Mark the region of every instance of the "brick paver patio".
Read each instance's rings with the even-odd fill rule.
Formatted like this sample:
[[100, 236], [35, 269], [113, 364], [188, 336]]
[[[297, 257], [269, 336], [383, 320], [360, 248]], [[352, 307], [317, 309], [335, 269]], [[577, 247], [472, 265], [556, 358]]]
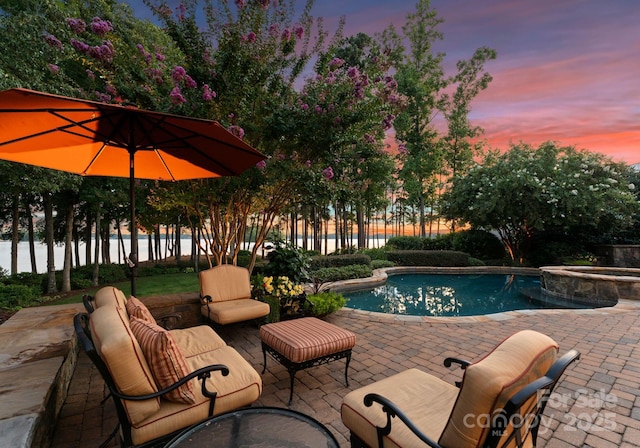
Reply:
[[[522, 329], [532, 329], [549, 335], [559, 343], [561, 354], [574, 347], [582, 353], [581, 360], [569, 367], [546, 411], [538, 445], [553, 448], [576, 447], [640, 447], [640, 308], [627, 305], [619, 305], [613, 308], [580, 311], [552, 310], [528, 312], [512, 312], [479, 319], [453, 318], [397, 318], [379, 314], [365, 313], [344, 309], [328, 317], [327, 321], [355, 332], [358, 337], [349, 369], [350, 388], [345, 388], [343, 360], [298, 372], [291, 409], [311, 415], [330, 428], [342, 446], [349, 446], [347, 430], [341, 422], [339, 411], [342, 397], [349, 391], [412, 367], [420, 368], [451, 382], [460, 378], [460, 371], [446, 368], [441, 364], [445, 357], [452, 356], [475, 360], [513, 333]], [[105, 395], [104, 383], [85, 355], [81, 354], [54, 438], [53, 448], [85, 447], [98, 446], [117, 422], [112, 402], [100, 403]], [[219, 332], [229, 345], [233, 346], [260, 372], [262, 368], [262, 354], [257, 327], [236, 325], [225, 328]], [[289, 376], [285, 369], [272, 359], [268, 359], [269, 370], [263, 375], [264, 391], [256, 405], [286, 407], [289, 395]]]

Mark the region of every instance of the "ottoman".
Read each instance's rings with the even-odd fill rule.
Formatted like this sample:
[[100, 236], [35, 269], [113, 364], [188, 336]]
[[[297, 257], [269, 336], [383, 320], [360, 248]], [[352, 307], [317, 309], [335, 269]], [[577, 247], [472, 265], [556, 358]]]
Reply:
[[312, 317], [301, 318], [262, 325], [260, 329], [260, 337], [262, 344], [264, 367], [262, 373], [266, 372], [267, 352], [287, 369], [290, 375], [290, 390], [289, 405], [292, 401], [294, 378], [297, 371], [327, 363], [339, 359], [346, 358], [345, 375], [345, 382], [348, 387], [348, 378], [347, 373], [353, 347], [356, 341], [356, 334], [319, 319]]

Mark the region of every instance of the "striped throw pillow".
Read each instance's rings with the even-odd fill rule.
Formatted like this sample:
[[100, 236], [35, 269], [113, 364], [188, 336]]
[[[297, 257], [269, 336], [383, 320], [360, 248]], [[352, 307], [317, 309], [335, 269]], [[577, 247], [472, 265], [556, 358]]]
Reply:
[[[172, 385], [190, 373], [187, 363], [173, 337], [168, 331], [157, 325], [135, 317], [131, 317], [130, 327], [142, 350], [159, 389], [163, 389]], [[190, 381], [164, 395], [165, 398], [171, 401], [188, 404], [195, 404], [195, 392], [191, 381]]]
[[135, 317], [146, 321], [153, 324], [157, 324], [155, 319], [147, 307], [140, 300], [133, 296], [132, 296], [126, 301], [126, 306], [127, 314], [131, 317]]

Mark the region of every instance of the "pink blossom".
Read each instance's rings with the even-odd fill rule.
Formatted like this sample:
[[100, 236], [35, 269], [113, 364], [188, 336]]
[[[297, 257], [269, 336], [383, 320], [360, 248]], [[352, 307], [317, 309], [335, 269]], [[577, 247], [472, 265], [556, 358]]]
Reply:
[[395, 120], [395, 116], [392, 114], [388, 114], [383, 120], [382, 126], [385, 131], [391, 128], [394, 120]]
[[66, 22], [69, 27], [74, 33], [79, 34], [83, 33], [86, 29], [86, 24], [83, 20], [79, 19], [72, 18], [68, 18], [67, 17]]
[[334, 172], [331, 166], [330, 166], [326, 168], [321, 172], [326, 180], [330, 180], [335, 177]]
[[176, 85], [172, 90], [169, 95], [171, 101], [173, 105], [177, 105], [181, 104], [186, 103], [186, 99], [184, 97], [181, 93], [180, 89]]
[[304, 111], [308, 110], [309, 106], [309, 105], [305, 103], [301, 105], [301, 109]]
[[109, 40], [104, 41], [102, 45], [89, 47], [87, 53], [92, 57], [100, 61], [111, 62], [113, 61], [114, 51], [113, 45]]
[[197, 86], [197, 84], [187, 73], [184, 78], [185, 84], [187, 88], [196, 88]]
[[172, 71], [171, 74], [172, 77], [175, 82], [179, 82], [183, 79], [186, 74], [186, 70], [183, 67], [179, 66], [175, 66]]
[[275, 37], [278, 36], [279, 32], [279, 29], [278, 24], [272, 24], [269, 28], [269, 34], [271, 37]]
[[107, 103], [111, 101], [111, 96], [107, 94], [98, 91], [94, 91], [94, 94], [98, 101]]
[[235, 2], [236, 6], [240, 9], [244, 9], [246, 5], [246, 4], [245, 0], [235, 0]]
[[89, 49], [89, 45], [86, 43], [78, 40], [74, 38], [72, 38], [70, 42], [73, 47], [78, 51], [82, 53], [87, 53]]
[[158, 84], [162, 84], [164, 82], [162, 70], [155, 68], [149, 68], [144, 70], [147, 77]]
[[364, 141], [367, 143], [375, 143], [375, 137], [372, 135], [368, 133], [365, 133], [364, 137]]
[[311, 161], [309, 160], [308, 159], [305, 163], [305, 164], [309, 169], [311, 166]]
[[95, 78], [95, 74], [89, 69], [87, 69], [86, 72], [88, 78], [92, 80], [96, 79]]
[[240, 139], [242, 139], [243, 138], [245, 133], [244, 129], [239, 126], [235, 125], [233, 125], [228, 128], [228, 131], [232, 133], [232, 134]]
[[258, 2], [262, 9], [268, 9], [270, 2], [270, 0], [258, 0]]
[[398, 152], [401, 154], [408, 154], [408, 151], [405, 144], [403, 143], [402, 143], [398, 145]]
[[157, 52], [156, 51], [155, 56], [156, 60], [160, 62], [162, 62], [166, 60], [166, 56], [164, 54]]
[[109, 84], [107, 84], [105, 88], [106, 92], [110, 95], [114, 96], [117, 93], [115, 87]]
[[282, 33], [281, 38], [283, 41], [288, 42], [291, 38], [291, 32], [287, 27]]
[[186, 8], [184, 4], [184, 3], [181, 2], [177, 8], [178, 17], [180, 21], [183, 21], [185, 19], [186, 13]]
[[331, 62], [330, 60], [329, 67], [330, 69], [339, 68], [343, 66], [345, 61], [339, 58], [335, 57]]
[[204, 84], [203, 89], [202, 99], [205, 101], [210, 101], [217, 96], [216, 92], [211, 90], [208, 84]]
[[266, 167], [266, 161], [264, 160], [262, 160], [257, 163], [256, 162], [256, 167], [261, 170], [264, 170]]
[[137, 44], [136, 46], [143, 57], [143, 58], [147, 64], [150, 64], [152, 57], [150, 53], [145, 50], [143, 45], [141, 44]]
[[317, 114], [321, 114], [323, 111], [322, 107], [318, 105], [316, 105], [315, 104], [314, 109]]
[[246, 42], [253, 43], [256, 41], [256, 37], [257, 37], [255, 32], [251, 31], [244, 37], [244, 39]]
[[44, 33], [43, 38], [48, 45], [59, 50], [62, 50], [62, 42], [55, 37], [54, 35], [50, 34], [45, 34]]
[[49, 63], [48, 66], [49, 69], [52, 74], [57, 74], [59, 71], [59, 66], [58, 66], [54, 64]]
[[107, 20], [103, 20], [98, 17], [94, 17], [90, 25], [92, 32], [101, 37], [105, 35], [109, 32], [113, 30], [111, 22]]
[[293, 31], [297, 39], [302, 39], [304, 35], [304, 27], [300, 26], [301, 25], [296, 25], [295, 27], [294, 25]]
[[355, 78], [359, 76], [359, 72], [357, 68], [352, 66], [347, 70], [347, 75], [352, 78]]

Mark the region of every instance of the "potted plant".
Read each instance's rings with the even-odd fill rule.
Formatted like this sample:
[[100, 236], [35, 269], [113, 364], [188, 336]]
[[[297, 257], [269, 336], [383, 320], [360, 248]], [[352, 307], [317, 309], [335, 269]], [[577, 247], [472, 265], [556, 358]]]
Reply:
[[253, 278], [252, 285], [252, 297], [270, 304], [271, 312], [267, 319], [268, 323], [300, 317], [304, 317], [306, 313], [306, 305], [308, 301], [303, 286], [293, 282], [286, 276], [261, 276], [259, 275]]

